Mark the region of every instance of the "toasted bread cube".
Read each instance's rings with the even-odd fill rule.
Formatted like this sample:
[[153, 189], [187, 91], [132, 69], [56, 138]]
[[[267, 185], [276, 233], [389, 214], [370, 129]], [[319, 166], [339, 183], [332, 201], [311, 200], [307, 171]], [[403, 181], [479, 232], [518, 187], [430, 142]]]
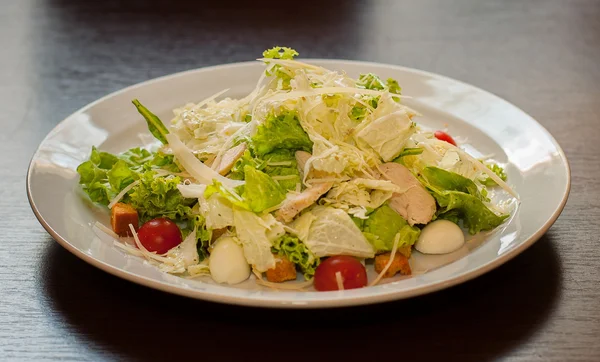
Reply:
[[295, 265], [288, 258], [284, 256], [276, 255], [276, 263], [275, 267], [266, 271], [267, 280], [270, 282], [278, 283], [290, 280], [295, 280], [297, 276], [296, 271]]
[[[396, 253], [392, 263], [385, 273], [383, 277], [388, 278], [392, 277], [399, 272], [403, 275], [411, 275], [411, 269], [407, 257], [399, 253]], [[377, 273], [381, 273], [381, 272], [386, 266], [390, 259], [391, 254], [390, 252], [378, 255], [375, 258], [375, 262], [374, 266]]]
[[412, 246], [410, 245], [406, 245], [408, 246], [399, 247], [397, 250], [397, 252], [405, 256], [406, 258], [410, 258], [412, 250]]
[[121, 203], [116, 203], [111, 210], [111, 225], [114, 232], [120, 236], [132, 236], [129, 226], [129, 223], [133, 225], [135, 230], [137, 231], [139, 225], [138, 214], [136, 210], [131, 206], [127, 204]]

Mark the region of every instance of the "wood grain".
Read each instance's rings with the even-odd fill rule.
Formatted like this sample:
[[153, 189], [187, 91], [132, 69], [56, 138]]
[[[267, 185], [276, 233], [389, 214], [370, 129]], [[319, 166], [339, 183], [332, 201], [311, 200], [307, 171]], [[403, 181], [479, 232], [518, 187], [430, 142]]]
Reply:
[[[287, 6], [263, 0], [200, 3], [180, 1], [120, 1], [82, 2], [63, 0], [0, 1], [0, 156], [3, 162], [0, 171], [0, 360], [236, 360], [247, 359], [299, 361], [328, 359], [350, 361], [380, 360], [535, 361], [600, 361], [600, 158], [600, 2], [590, 0], [508, 1], [497, 0], [351, 1], [292, 2]], [[433, 295], [383, 305], [328, 311], [270, 311], [224, 306], [176, 297], [125, 282], [89, 266], [62, 249], [41, 227], [27, 205], [24, 180], [29, 158], [48, 131], [76, 109], [112, 91], [158, 76], [208, 65], [253, 59], [264, 49], [275, 44], [294, 46], [306, 57], [358, 59], [404, 65], [448, 75], [496, 93], [530, 113], [553, 134], [565, 150], [572, 166], [572, 192], [566, 208], [554, 226], [538, 243], [508, 264], [471, 282]]]

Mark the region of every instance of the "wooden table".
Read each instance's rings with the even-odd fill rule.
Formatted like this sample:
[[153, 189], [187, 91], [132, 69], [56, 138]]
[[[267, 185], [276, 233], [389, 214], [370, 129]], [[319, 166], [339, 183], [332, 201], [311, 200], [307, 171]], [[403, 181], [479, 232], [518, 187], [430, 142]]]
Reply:
[[[364, 1], [274, 2], [263, 1], [193, 2], [108, 1], [84, 2], [61, 0], [3, 0], [0, 6], [0, 181], [0, 360], [170, 360], [223, 361], [227, 360], [296, 361], [318, 360], [361, 361], [488, 361], [600, 361], [600, 64], [600, 2], [592, 0], [513, 1], [489, 0]], [[78, 108], [106, 94], [141, 81], [179, 71], [223, 63], [250, 60], [274, 44], [294, 46], [306, 57], [359, 59], [414, 67], [450, 76], [496, 93], [530, 113], [557, 138], [571, 162], [573, 187], [566, 209], [551, 230], [529, 250], [495, 271], [463, 285], [428, 296], [371, 307], [320, 311], [274, 311], [217, 305], [173, 296], [126, 282], [87, 265], [60, 247], [42, 228], [31, 211], [24, 191], [27, 165], [37, 145], [56, 124]]]

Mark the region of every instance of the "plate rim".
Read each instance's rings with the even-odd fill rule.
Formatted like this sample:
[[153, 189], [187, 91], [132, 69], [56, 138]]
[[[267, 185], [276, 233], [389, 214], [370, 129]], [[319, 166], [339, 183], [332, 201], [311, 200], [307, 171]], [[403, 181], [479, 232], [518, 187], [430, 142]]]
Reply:
[[190, 73], [206, 72], [255, 64], [257, 60], [228, 63], [186, 70], [157, 77], [119, 89], [81, 107], [57, 123], [40, 142], [30, 159], [26, 176], [26, 190], [28, 200], [34, 214], [40, 223], [56, 242], [81, 260], [103, 271], [136, 284], [176, 295], [210, 302], [251, 307], [288, 308], [299, 308], [306, 309], [343, 307], [374, 304], [406, 299], [439, 291], [474, 279], [508, 262], [527, 249], [543, 236], [557, 220], [566, 205], [571, 189], [571, 167], [564, 151], [551, 133], [533, 117], [516, 105], [493, 93], [471, 84], [449, 77], [420, 69], [391, 64], [367, 61], [340, 59], [302, 58], [301, 61], [331, 64], [338, 64], [342, 63], [365, 66], [383, 66], [393, 70], [404, 71], [454, 82], [472, 88], [508, 105], [530, 117], [556, 148], [566, 173], [566, 185], [561, 199], [550, 217], [537, 230], [518, 245], [474, 270], [464, 272], [451, 278], [434, 282], [427, 286], [397, 293], [392, 292], [376, 296], [368, 295], [351, 298], [307, 301], [300, 304], [279, 300], [269, 300], [227, 295], [212, 292], [187, 289], [169, 283], [133, 273], [111, 265], [81, 251], [57, 233], [41, 214], [36, 205], [32, 195], [31, 186], [32, 171], [36, 157], [40, 151], [40, 147], [59, 129], [66, 120], [102, 102], [107, 99], [128, 91], [170, 78], [183, 77]]

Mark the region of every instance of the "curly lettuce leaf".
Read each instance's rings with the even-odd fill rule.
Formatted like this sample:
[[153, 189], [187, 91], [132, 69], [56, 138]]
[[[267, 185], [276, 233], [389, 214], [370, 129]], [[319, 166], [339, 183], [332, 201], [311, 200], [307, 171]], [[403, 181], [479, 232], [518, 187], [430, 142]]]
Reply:
[[300, 54], [296, 50], [292, 49], [293, 48], [276, 46], [275, 47], [268, 49], [263, 52], [263, 58], [278, 59], [291, 60]]
[[449, 220], [456, 223], [462, 221], [464, 227], [472, 234], [493, 229], [502, 224], [509, 215], [505, 214], [498, 215], [489, 209], [484, 203], [485, 199], [485, 195], [481, 194], [474, 183], [470, 180], [457, 174], [434, 167], [426, 167], [421, 171], [420, 176], [421, 181], [436, 200], [439, 206], [437, 214], [438, 218]]
[[385, 204], [369, 214], [369, 218], [363, 221], [362, 229], [377, 252], [391, 251], [393, 247], [395, 235], [400, 233], [400, 238], [398, 247], [412, 246], [417, 240], [420, 234], [420, 229], [409, 225], [406, 220], [389, 206]]
[[138, 211], [140, 222], [144, 222], [157, 217], [167, 217], [173, 220], [181, 219], [192, 212], [190, 207], [198, 201], [195, 199], [188, 199], [183, 197], [177, 187], [181, 182], [180, 178], [176, 176], [162, 177], [156, 177], [156, 171], [146, 171], [140, 175], [139, 182], [126, 196], [122, 201], [132, 206]]
[[135, 208], [142, 223], [155, 217], [167, 217], [178, 223], [183, 234], [184, 238], [196, 228], [197, 245], [200, 261], [208, 255], [207, 249], [211, 236], [211, 230], [207, 229], [204, 217], [192, 210], [197, 202], [196, 198], [184, 198], [177, 187], [181, 182], [181, 178], [172, 176], [160, 177], [156, 174], [155, 170], [160, 168], [179, 172], [178, 166], [173, 162], [173, 156], [163, 154], [159, 152], [153, 153], [141, 148], [133, 148], [118, 155], [102, 152], [93, 147], [89, 160], [78, 166], [77, 170], [80, 175], [80, 184], [92, 201], [107, 206], [112, 199], [126, 187], [135, 181], [140, 181], [120, 200]]
[[94, 202], [104, 205], [108, 205], [110, 201], [120, 191], [114, 191], [108, 179], [108, 173], [119, 159], [110, 153], [99, 151], [96, 147], [92, 147], [91, 154], [89, 160], [84, 162], [77, 167], [77, 171], [80, 176], [79, 184], [81, 184], [84, 191], [90, 198]]
[[246, 182], [242, 196], [250, 208], [254, 212], [261, 212], [279, 204], [285, 199], [285, 194], [276, 182], [267, 174], [248, 165], [244, 167], [245, 179]]
[[290, 151], [303, 150], [311, 153], [313, 144], [307, 134], [301, 126], [295, 112], [287, 112], [278, 116], [270, 114], [263, 123], [258, 126], [256, 133], [251, 139], [251, 146], [255, 155], [261, 158], [267, 154], [276, 150], [288, 150]]
[[320, 259], [314, 256], [306, 246], [295, 236], [289, 234], [285, 234], [273, 242], [273, 245], [271, 249], [274, 254], [284, 255], [300, 269], [307, 280], [312, 279], [316, 269], [320, 262]]

